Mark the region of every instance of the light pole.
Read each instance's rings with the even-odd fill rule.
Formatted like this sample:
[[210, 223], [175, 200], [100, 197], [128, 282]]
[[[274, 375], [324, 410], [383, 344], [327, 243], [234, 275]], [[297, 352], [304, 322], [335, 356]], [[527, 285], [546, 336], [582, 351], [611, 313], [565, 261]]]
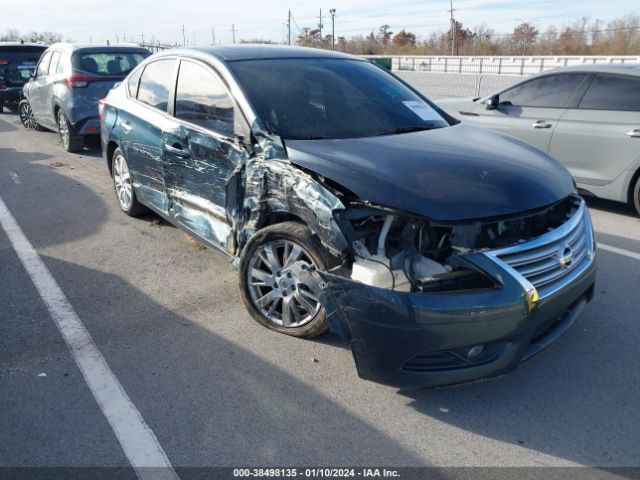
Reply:
[[330, 9], [330, 13], [332, 22], [332, 50], [335, 50], [335, 19], [336, 9]]

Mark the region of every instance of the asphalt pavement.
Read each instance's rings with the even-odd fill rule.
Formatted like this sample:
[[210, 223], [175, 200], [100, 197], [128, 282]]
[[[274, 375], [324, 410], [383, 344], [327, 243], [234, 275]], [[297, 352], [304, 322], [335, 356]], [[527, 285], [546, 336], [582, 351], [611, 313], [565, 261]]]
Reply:
[[[0, 115], [0, 197], [83, 324], [119, 385], [155, 437], [173, 466], [335, 466], [346, 465], [423, 466], [596, 466], [605, 470], [616, 466], [640, 466], [640, 361], [638, 356], [640, 341], [640, 220], [629, 206], [598, 200], [589, 201], [599, 243], [619, 250], [598, 250], [597, 295], [576, 323], [560, 340], [511, 374], [493, 380], [439, 389], [403, 391], [359, 379], [347, 344], [331, 334], [314, 340], [301, 340], [271, 332], [252, 320], [241, 303], [236, 270], [224, 259], [152, 214], [133, 220], [120, 212], [99, 149], [70, 154], [63, 151], [56, 133], [25, 131], [14, 114]], [[111, 421], [100, 406], [7, 234], [0, 231], [0, 467], [77, 466], [128, 467], [130, 462]]]

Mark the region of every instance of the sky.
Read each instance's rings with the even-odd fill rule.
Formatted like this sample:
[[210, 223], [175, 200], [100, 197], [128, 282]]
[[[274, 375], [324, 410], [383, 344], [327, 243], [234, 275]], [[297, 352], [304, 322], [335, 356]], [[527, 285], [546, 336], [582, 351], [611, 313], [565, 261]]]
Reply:
[[[328, 16], [329, 9], [336, 8], [335, 24], [336, 36], [366, 34], [386, 23], [394, 33], [402, 29], [416, 33], [419, 39], [426, 38], [430, 33], [445, 31], [449, 24], [449, 1], [430, 0], [320, 0], [316, 2], [294, 3], [277, 0], [238, 0], [232, 1], [204, 0], [101, 0], [93, 3], [82, 0], [0, 0], [0, 32], [14, 27], [24, 33], [31, 31], [54, 31], [75, 42], [99, 42], [123, 40], [139, 42], [153, 37], [167, 43], [183, 43], [183, 24], [187, 41], [202, 46], [212, 44], [214, 34], [217, 44], [232, 43], [232, 24], [236, 30], [236, 39], [266, 39], [282, 43], [285, 38], [288, 9], [293, 13], [292, 38], [304, 27], [317, 28], [319, 11]], [[499, 33], [509, 33], [521, 21], [533, 22], [541, 31], [551, 24], [561, 26], [583, 17], [607, 21], [634, 11], [640, 14], [640, 4], [635, 0], [454, 0], [455, 18], [469, 28], [485, 23]], [[325, 33], [330, 33], [331, 18], [324, 18]]]

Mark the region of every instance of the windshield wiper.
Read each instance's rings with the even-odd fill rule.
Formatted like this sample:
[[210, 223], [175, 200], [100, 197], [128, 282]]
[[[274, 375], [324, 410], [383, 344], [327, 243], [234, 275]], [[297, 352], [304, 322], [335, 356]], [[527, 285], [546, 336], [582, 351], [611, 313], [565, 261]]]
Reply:
[[398, 127], [394, 129], [394, 133], [398, 134], [402, 133], [406, 133], [420, 131], [424, 131], [433, 129], [438, 127], [435, 125], [431, 124], [429, 125], [422, 125], [408, 126], [404, 126]]
[[329, 137], [314, 135], [309, 134], [311, 135], [299, 136], [283, 136], [283, 138], [293, 140], [317, 140], [328, 139]]

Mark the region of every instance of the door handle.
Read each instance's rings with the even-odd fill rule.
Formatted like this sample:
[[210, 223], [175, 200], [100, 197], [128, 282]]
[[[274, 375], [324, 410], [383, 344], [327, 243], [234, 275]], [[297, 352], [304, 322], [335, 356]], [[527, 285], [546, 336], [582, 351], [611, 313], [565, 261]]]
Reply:
[[166, 151], [178, 157], [187, 158], [191, 156], [190, 151], [184, 148], [180, 143], [177, 142], [171, 145], [169, 144], [164, 145]]
[[633, 130], [626, 132], [626, 135], [633, 138], [640, 138], [640, 129], [636, 129], [634, 130]]
[[552, 126], [552, 124], [548, 123], [544, 120], [540, 120], [531, 124], [532, 127], [538, 129], [544, 129], [551, 128]]
[[130, 133], [133, 129], [132, 125], [128, 122], [126, 122], [121, 125], [126, 133]]

